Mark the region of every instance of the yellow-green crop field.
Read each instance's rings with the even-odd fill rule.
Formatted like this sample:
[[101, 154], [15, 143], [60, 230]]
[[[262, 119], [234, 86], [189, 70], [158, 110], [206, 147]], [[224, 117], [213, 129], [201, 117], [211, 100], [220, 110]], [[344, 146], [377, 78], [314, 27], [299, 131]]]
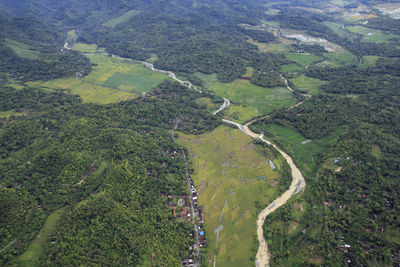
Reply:
[[[72, 78], [67, 78], [57, 79], [45, 82], [31, 84], [36, 87], [41, 86], [51, 89], [61, 89], [70, 91], [72, 94], [76, 94], [80, 96], [84, 102], [89, 102], [103, 104], [112, 103], [135, 98], [140, 93], [147, 92], [169, 77], [166, 74], [154, 72], [148, 69], [143, 64], [130, 62], [105, 55], [88, 55], [89, 58], [95, 65], [88, 76], [80, 79]], [[82, 52], [94, 53], [103, 52], [104, 50], [100, 49], [95, 45], [89, 45], [80, 43], [73, 48]]]
[[103, 104], [112, 103], [135, 98], [136, 94], [129, 92], [115, 90], [105, 87], [98, 85], [86, 83], [83, 81], [73, 78], [65, 78], [61, 79], [57, 79], [45, 82], [41, 86], [53, 89], [62, 89], [69, 90], [72, 94], [76, 94], [80, 96], [84, 102]]
[[[225, 202], [232, 189], [233, 193], [229, 199], [222, 215], [222, 229], [219, 235], [217, 259], [217, 266], [253, 266], [256, 249], [255, 243], [257, 211], [270, 203], [279, 181], [279, 172], [284, 162], [282, 158], [275, 158], [271, 152], [267, 154], [269, 158], [265, 158], [259, 151], [260, 147], [254, 145], [251, 138], [238, 130], [225, 126], [220, 126], [212, 132], [197, 136], [180, 133], [176, 141], [187, 148], [190, 152], [190, 158], [195, 171], [192, 176], [198, 191], [199, 205], [203, 206], [206, 220], [205, 226], [208, 248], [206, 263], [212, 267], [214, 257], [216, 237], [216, 230], [219, 224], [219, 218]], [[267, 160], [272, 159], [277, 167], [277, 170], [272, 170]]]

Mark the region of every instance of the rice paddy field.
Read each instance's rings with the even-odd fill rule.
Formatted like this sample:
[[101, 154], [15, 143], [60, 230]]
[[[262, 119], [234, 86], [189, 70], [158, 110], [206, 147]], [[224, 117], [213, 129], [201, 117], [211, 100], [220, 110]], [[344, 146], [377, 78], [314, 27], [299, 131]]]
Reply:
[[[180, 133], [176, 141], [188, 149], [190, 153], [190, 159], [195, 170], [192, 176], [198, 191], [199, 199], [199, 204], [203, 206], [206, 220], [205, 225], [208, 248], [208, 253], [206, 261], [207, 266], [213, 266], [217, 230], [220, 229], [216, 262], [217, 266], [253, 266], [257, 245], [255, 237], [257, 212], [271, 201], [280, 179], [279, 170], [283, 167], [284, 160], [265, 148], [253, 145], [251, 138], [238, 130], [225, 126], [220, 126], [212, 132], [197, 136]], [[219, 228], [219, 217], [227, 198], [227, 204], [222, 214], [222, 226]], [[272, 170], [267, 160], [272, 159], [278, 170]], [[260, 149], [266, 150], [263, 155]], [[233, 194], [228, 198], [232, 190]]]

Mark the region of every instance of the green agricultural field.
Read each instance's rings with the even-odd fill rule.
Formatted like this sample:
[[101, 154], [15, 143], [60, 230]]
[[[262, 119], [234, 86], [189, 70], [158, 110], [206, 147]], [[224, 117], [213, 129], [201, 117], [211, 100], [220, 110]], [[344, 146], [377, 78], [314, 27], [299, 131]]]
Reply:
[[124, 13], [124, 14], [114, 19], [108, 21], [103, 24], [103, 26], [112, 27], [114, 27], [121, 23], [125, 22], [126, 21], [140, 13], [140, 11], [135, 10], [131, 10]]
[[[225, 126], [220, 126], [212, 132], [197, 136], [180, 133], [176, 141], [187, 148], [190, 153], [190, 158], [194, 168], [193, 178], [199, 195], [199, 204], [204, 207], [206, 236], [208, 245], [208, 254], [205, 263], [209, 266], [213, 265], [216, 237], [216, 230], [219, 224], [219, 218], [225, 202], [232, 189], [233, 192], [222, 215], [222, 229], [219, 235], [217, 261], [217, 266], [254, 266], [256, 225], [257, 212], [271, 202], [279, 180], [279, 171], [283, 165], [284, 161], [282, 157], [275, 158], [271, 152], [264, 147], [267, 157], [262, 156], [258, 151], [259, 147], [254, 145], [251, 138], [238, 130]], [[272, 170], [267, 160], [273, 160], [278, 170]]]
[[39, 58], [41, 54], [40, 51], [36, 51], [30, 46], [23, 43], [8, 39], [6, 39], [5, 42], [6, 45], [10, 48], [20, 57], [34, 60]]
[[302, 66], [305, 67], [314, 63], [322, 60], [322, 57], [318, 56], [314, 54], [308, 53], [285, 53], [286, 57], [291, 61], [293, 61]]
[[290, 63], [292, 64], [286, 64], [281, 66], [281, 71], [285, 73], [288, 73], [300, 71], [304, 70], [304, 67], [301, 66], [295, 63]]
[[294, 87], [298, 90], [302, 92], [305, 92], [312, 95], [317, 94], [319, 93], [319, 89], [321, 85], [326, 84], [327, 82], [319, 80], [319, 79], [309, 77], [303, 74], [289, 80], [294, 84]]
[[325, 58], [326, 57], [329, 62], [329, 66], [332, 67], [339, 67], [345, 65], [357, 64], [358, 62], [357, 57], [351, 53], [347, 51], [346, 51], [342, 53], [333, 53], [335, 52], [324, 53]]
[[139, 93], [146, 92], [168, 78], [167, 74], [152, 71], [148, 69], [143, 65], [139, 63], [126, 62], [126, 61], [102, 55], [91, 55], [93, 56], [88, 56], [93, 63], [97, 64], [85, 80], [89, 82], [117, 89]]
[[218, 82], [212, 85], [209, 89], [218, 95], [229, 99], [235, 104], [241, 104], [255, 108], [259, 114], [266, 114], [276, 109], [284, 107], [289, 107], [296, 103], [297, 101], [286, 87], [282, 87], [266, 88], [255, 85], [246, 80], [236, 80], [229, 83], [222, 83]]
[[39, 266], [40, 258], [44, 257], [43, 248], [46, 242], [48, 242], [51, 236], [55, 231], [56, 226], [61, 217], [66, 211], [66, 206], [55, 211], [48, 216], [44, 225], [40, 231], [38, 235], [31, 243], [26, 250], [22, 255], [18, 257], [18, 266]]
[[259, 50], [265, 52], [285, 52], [289, 50], [289, 48], [287, 44], [281, 43], [262, 43], [254, 40], [250, 38], [248, 41], [250, 43], [258, 47]]
[[[162, 73], [154, 72], [148, 69], [144, 65], [137, 63], [129, 62], [104, 55], [89, 55], [91, 62], [95, 64], [90, 74], [86, 77], [79, 80], [75, 78], [66, 78], [53, 80], [42, 83], [32, 83], [33, 86], [41, 85], [48, 88], [70, 90], [71, 93], [80, 95], [84, 102], [90, 102], [103, 104], [122, 101], [134, 98], [140, 93], [147, 92], [152, 88], [159, 84], [166, 79], [169, 79], [168, 75]], [[99, 51], [95, 45], [79, 44], [73, 48], [83, 51]]]
[[377, 56], [363, 56], [363, 62], [360, 64], [358, 65], [361, 67], [374, 67], [376, 66], [376, 62], [379, 57]]
[[74, 45], [72, 49], [73, 50], [79, 51], [83, 53], [104, 53], [105, 51], [105, 49], [104, 48], [100, 48], [95, 44], [88, 44], [82, 43], [78, 43]]
[[380, 30], [373, 29], [362, 26], [356, 25], [358, 26], [348, 26], [347, 28], [349, 31], [363, 35], [363, 39], [361, 40], [368, 42], [382, 43], [386, 43], [390, 42], [391, 39], [396, 39], [398, 40], [400, 36], [392, 34], [386, 33], [384, 33]]
[[225, 111], [225, 117], [226, 117], [231, 120], [241, 123], [243, 123], [255, 117], [260, 115], [260, 114], [257, 109], [251, 106], [245, 105], [241, 105], [231, 104]]
[[42, 84], [42, 86], [53, 89], [60, 89], [69, 90], [72, 94], [76, 94], [80, 96], [84, 102], [88, 102], [102, 104], [112, 103], [135, 98], [136, 94], [129, 92], [121, 91], [94, 84], [84, 82], [84, 81], [73, 78], [63, 78], [49, 81]]
[[266, 129], [266, 135], [271, 136], [273, 140], [277, 142], [282, 148], [285, 151], [292, 155], [293, 159], [302, 172], [307, 176], [311, 175], [315, 170], [316, 165], [318, 160], [318, 154], [323, 151], [330, 142], [335, 142], [336, 139], [345, 132], [345, 127], [339, 127], [332, 133], [322, 138], [317, 139], [309, 140], [300, 134], [296, 129], [289, 127], [284, 127], [277, 124], [270, 124]]
[[328, 21], [324, 21], [323, 24], [328, 27], [337, 34], [342, 37], [349, 37], [353, 34], [348, 31], [347, 30], [343, 28], [343, 24], [335, 23], [337, 22]]

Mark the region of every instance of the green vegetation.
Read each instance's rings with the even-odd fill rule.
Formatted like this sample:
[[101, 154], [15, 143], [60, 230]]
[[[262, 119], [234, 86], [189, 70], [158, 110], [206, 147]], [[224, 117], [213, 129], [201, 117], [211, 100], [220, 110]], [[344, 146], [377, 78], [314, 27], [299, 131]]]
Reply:
[[[220, 126], [212, 132], [197, 136], [179, 133], [178, 143], [184, 146], [189, 150], [194, 169], [193, 178], [198, 189], [199, 205], [204, 206], [205, 220], [205, 227], [207, 236], [208, 254], [204, 262], [208, 266], [212, 266], [215, 248], [216, 230], [219, 224], [219, 217], [225, 202], [231, 190], [234, 192], [230, 198], [222, 215], [222, 228], [219, 234], [216, 264], [221, 265], [228, 264], [232, 266], [245, 266], [253, 264], [255, 253], [254, 240], [256, 233], [255, 224], [259, 210], [264, 207], [282, 190], [290, 183], [290, 176], [286, 176], [289, 168], [284, 164], [284, 160], [274, 151], [260, 145], [253, 144], [251, 138], [239, 131], [225, 126]], [[267, 160], [273, 160], [278, 170], [272, 170]]]
[[228, 119], [242, 123], [260, 115], [260, 113], [255, 107], [243, 104], [238, 105], [236, 104], [231, 104], [226, 110], [224, 113], [225, 115]]
[[140, 13], [140, 11], [135, 10], [131, 10], [124, 13], [124, 14], [114, 19], [108, 21], [102, 24], [105, 26], [110, 27], [114, 27], [126, 21]]
[[118, 59], [100, 55], [88, 56], [95, 65], [93, 72], [88, 75], [89, 76], [83, 80], [108, 87], [120, 89], [124, 91], [129, 91], [139, 93], [146, 92], [168, 78], [168, 75], [162, 73], [154, 72], [146, 68], [143, 64], [137, 63], [133, 63]]
[[[60, 265], [78, 265], [89, 260], [95, 264], [111, 262], [115, 265], [140, 265], [148, 256], [155, 265], [168, 263], [169, 266], [179, 266], [191, 241], [189, 234], [191, 225], [172, 216], [165, 199], [161, 198], [160, 194], [186, 194], [185, 164], [180, 147], [173, 142], [168, 131], [175, 126], [177, 117], [180, 121], [176, 129], [189, 133], [198, 133], [215, 128], [220, 120], [196, 103], [195, 99], [211, 96], [192, 91], [176, 83], [166, 81], [141, 98], [108, 105], [82, 104], [79, 97], [58, 92], [29, 88], [17, 89], [1, 86], [0, 111], [24, 111], [28, 114], [23, 117], [11, 117], [2, 121], [3, 126], [0, 132], [0, 174], [2, 178], [0, 186], [1, 214], [6, 214], [0, 219], [1, 248], [11, 244], [0, 256], [1, 265], [12, 265], [18, 262], [36, 263], [39, 267], [50, 262]], [[56, 225], [57, 213], [49, 215], [66, 204], [71, 207]], [[55, 226], [55, 244], [46, 243]], [[112, 244], [113, 250], [103, 249]], [[121, 247], [121, 240], [127, 240]], [[18, 261], [15, 256], [22, 254]], [[133, 253], [137, 256], [129, 257]]]
[[72, 94], [79, 95], [84, 103], [92, 103], [105, 104], [123, 101], [124, 100], [129, 100], [134, 98], [137, 96], [133, 92], [129, 92], [121, 90], [117, 90], [103, 86], [86, 82], [75, 78], [66, 78], [62, 79], [58, 79], [46, 82], [41, 84], [41, 86], [51, 89], [61, 89]]
[[42, 259], [45, 256], [44, 251], [44, 247], [54, 233], [58, 222], [60, 221], [61, 217], [66, 211], [66, 207], [58, 209], [50, 214], [46, 220], [45, 223], [39, 233], [36, 237], [30, 244], [27, 249], [22, 255], [18, 257], [18, 265], [23, 266], [39, 266]]
[[86, 53], [104, 53], [105, 51], [105, 49], [104, 48], [100, 48], [95, 44], [90, 44], [80, 43], [76, 43], [72, 48], [72, 50], [81, 51], [79, 52]]
[[39, 59], [40, 55], [41, 55], [40, 51], [35, 51], [32, 46], [27, 45], [20, 42], [15, 41], [8, 39], [7, 38], [5, 44], [9, 47], [15, 52], [17, 56], [24, 58], [30, 59], [32, 60]]
[[217, 95], [225, 97], [229, 99], [234, 103], [240, 104], [255, 108], [259, 114], [266, 114], [276, 109], [283, 107], [289, 107], [297, 102], [290, 92], [287, 88], [283, 87], [266, 88], [255, 85], [246, 80], [237, 80], [230, 83], [216, 83], [209, 88], [209, 89], [217, 94]]
[[379, 57], [375, 56], [363, 56], [363, 62], [358, 66], [361, 67], [374, 67], [376, 66], [376, 62]]
[[341, 53], [334, 53], [332, 52], [328, 53], [324, 53], [324, 58], [325, 56], [329, 63], [330, 68], [331, 67], [337, 67], [339, 66], [357, 64], [358, 62], [356, 56], [351, 53], [346, 51], [347, 52]]
[[363, 35], [362, 41], [368, 42], [383, 43], [387, 43], [392, 42], [395, 40], [399, 41], [399, 36], [397, 35], [385, 33], [379, 30], [369, 28], [362, 26], [358, 25], [356, 26], [351, 26], [345, 27], [350, 31], [359, 34]]
[[321, 57], [314, 54], [304, 53], [285, 53], [285, 55], [288, 59], [288, 60], [296, 62], [298, 64], [304, 68], [305, 67], [314, 63], [318, 61], [321, 61], [322, 58]]
[[314, 95], [319, 93], [319, 87], [327, 82], [323, 81], [313, 78], [307, 76], [303, 74], [300, 75], [295, 77], [296, 78], [291, 78], [289, 81], [293, 83], [294, 87], [297, 91], [304, 92], [308, 94]]
[[285, 127], [273, 123], [263, 128], [265, 135], [270, 136], [277, 144], [281, 145], [282, 149], [290, 154], [302, 172], [307, 176], [311, 176], [315, 172], [319, 162], [319, 156], [331, 142], [336, 142], [339, 137], [345, 133], [345, 127], [339, 127], [334, 131], [328, 135], [322, 138], [308, 139], [300, 134], [297, 130], [291, 127]]

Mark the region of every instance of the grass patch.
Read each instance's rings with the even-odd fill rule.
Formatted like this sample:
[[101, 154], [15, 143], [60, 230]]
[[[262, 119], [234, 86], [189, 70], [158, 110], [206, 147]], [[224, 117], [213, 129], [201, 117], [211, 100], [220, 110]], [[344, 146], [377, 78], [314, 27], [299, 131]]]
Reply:
[[294, 128], [281, 126], [277, 124], [270, 124], [265, 129], [268, 135], [271, 135], [273, 140], [277, 142], [283, 146], [282, 149], [291, 154], [296, 164], [305, 175], [305, 176], [312, 175], [316, 168], [316, 164], [318, 163], [318, 154], [323, 151], [330, 142], [335, 142], [338, 137], [344, 134], [345, 130], [345, 126], [338, 127], [335, 131], [328, 135], [322, 138], [316, 139], [311, 140], [311, 142], [303, 142], [308, 139], [303, 136]]
[[30, 244], [27, 249], [22, 255], [18, 257], [18, 266], [39, 266], [40, 258], [44, 257], [43, 248], [45, 244], [49, 239], [54, 232], [57, 224], [61, 217], [66, 211], [66, 206], [57, 210], [50, 214], [46, 220], [44, 225], [40, 231], [38, 235]]
[[241, 123], [245, 123], [244, 122], [253, 118], [259, 115], [261, 115], [260, 114], [257, 109], [251, 106], [243, 105], [239, 105], [231, 104], [227, 110], [226, 108], [225, 114], [228, 119]]
[[285, 52], [289, 50], [288, 45], [283, 43], [262, 43], [254, 40], [250, 38], [249, 37], [248, 42], [258, 47], [259, 50], [265, 52]]
[[112, 27], [114, 27], [121, 23], [122, 23], [139, 14], [141, 12], [136, 10], [135, 10], [131, 10], [124, 13], [124, 14], [116, 18], [110, 20], [104, 23], [103, 22], [103, 26]]
[[148, 69], [143, 65], [139, 63], [128, 62], [118, 59], [102, 55], [93, 55], [89, 56], [90, 60], [97, 65], [85, 80], [97, 84], [103, 85], [108, 87], [117, 88], [122, 85], [132, 87], [129, 91], [140, 92], [144, 92], [149, 90], [166, 79], [168, 79], [168, 75], [163, 73], [155, 72]]
[[347, 51], [346, 51], [342, 53], [335, 53], [331, 52], [327, 53], [324, 53], [324, 55], [327, 59], [329, 62], [329, 66], [332, 67], [339, 67], [345, 65], [358, 64], [358, 62], [357, 57], [353, 54]]
[[286, 73], [300, 71], [304, 70], [305, 69], [301, 66], [297, 64], [293, 63], [289, 64], [286, 64], [281, 66], [281, 70]]
[[368, 28], [363, 26], [358, 25], [356, 26], [348, 26], [347, 29], [352, 32], [359, 34], [363, 36], [362, 40], [366, 42], [383, 43], [388, 43], [393, 39], [399, 39], [399, 36], [397, 35], [392, 34], [384, 33], [380, 30]]
[[284, 87], [265, 88], [253, 84], [246, 80], [236, 80], [230, 83], [216, 83], [209, 88], [212, 91], [219, 95], [227, 98], [235, 104], [240, 104], [255, 108], [260, 114], [266, 114], [278, 108], [291, 106], [297, 102], [292, 96], [292, 94]]
[[167, 75], [150, 71], [142, 65], [136, 64], [132, 64], [131, 68], [127, 72], [123, 73], [117, 72], [103, 83], [104, 86], [109, 87], [130, 91], [137, 93], [148, 92], [152, 88], [153, 88], [167, 78]]
[[204, 85], [205, 88], [209, 88], [213, 85], [219, 82], [219, 81], [216, 74], [205, 74], [200, 72], [196, 72], [195, 75], [203, 81]]
[[323, 60], [321, 59], [323, 58], [314, 54], [306, 53], [285, 53], [286, 57], [291, 61], [293, 61], [302, 66], [305, 67], [314, 63], [315, 62]]
[[8, 110], [10, 111], [0, 111], [0, 118], [4, 118], [7, 119], [13, 116], [17, 117], [18, 116], [22, 116], [27, 114], [23, 112], [17, 112], [13, 110]]
[[369, 67], [374, 67], [376, 66], [376, 62], [379, 57], [377, 56], [363, 56], [363, 62], [358, 66], [366, 68]]
[[39, 59], [41, 54], [39, 51], [35, 51], [32, 46], [27, 45], [23, 43], [8, 39], [6, 39], [5, 42], [6, 46], [7, 46], [13, 50], [19, 57], [34, 60]]
[[95, 44], [89, 44], [81, 43], [77, 43], [77, 44], [73, 46], [72, 50], [81, 51], [79, 52], [86, 53], [103, 53], [105, 52], [105, 48], [100, 48]]
[[201, 98], [197, 98], [195, 101], [198, 105], [203, 106], [203, 105], [206, 106], [207, 111], [211, 113], [217, 110], [219, 110], [218, 109], [222, 103], [214, 103], [212, 100], [212, 99], [205, 97], [199, 97]]
[[320, 86], [327, 83], [326, 81], [322, 81], [318, 79], [309, 77], [303, 74], [302, 74], [294, 78], [289, 80], [294, 84], [294, 87], [302, 92], [305, 92], [312, 95], [318, 94]]
[[[223, 229], [220, 233], [219, 246], [217, 261], [217, 265], [248, 266], [255, 264], [252, 259], [256, 254], [253, 237], [256, 233], [256, 227], [257, 211], [269, 203], [277, 187], [275, 183], [279, 181], [279, 171], [282, 167], [284, 161], [281, 157], [272, 158], [273, 153], [269, 153], [269, 158], [263, 157], [257, 150], [250, 137], [235, 129], [225, 126], [220, 126], [212, 132], [197, 136], [179, 133], [178, 143], [189, 149], [194, 169], [193, 179], [198, 190], [199, 204], [204, 206], [206, 235], [208, 240], [208, 257], [205, 262], [213, 259], [216, 235], [214, 231], [217, 228], [220, 214], [229, 193], [234, 187], [234, 192], [228, 202], [223, 214], [222, 221]], [[278, 171], [272, 170], [266, 159], [273, 159]]]
[[323, 24], [328, 27], [337, 34], [342, 37], [350, 37], [352, 34], [345, 29], [343, 28], [343, 24], [335, 23], [337, 22], [328, 21], [324, 21]]

